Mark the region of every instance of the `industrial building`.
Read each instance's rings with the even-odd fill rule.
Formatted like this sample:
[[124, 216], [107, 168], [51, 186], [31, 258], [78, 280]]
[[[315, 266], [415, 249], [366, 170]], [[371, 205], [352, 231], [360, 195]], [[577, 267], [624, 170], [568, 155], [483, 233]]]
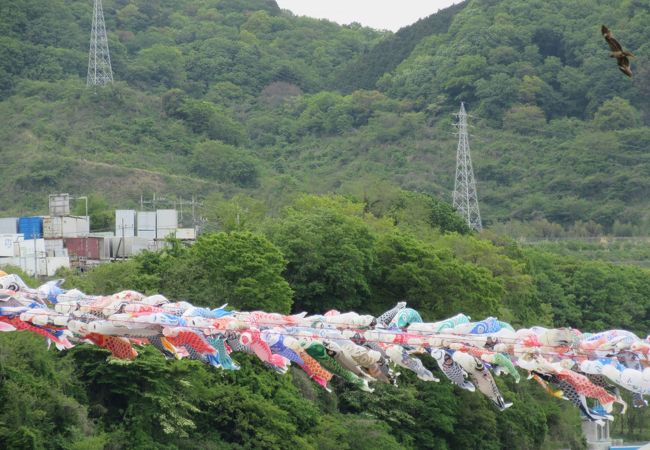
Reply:
[[89, 267], [113, 260], [129, 258], [144, 250], [157, 250], [167, 245], [166, 238], [173, 237], [191, 242], [195, 240], [196, 234], [194, 228], [179, 228], [178, 215], [176, 209], [161, 209], [154, 211], [115, 210], [115, 232], [105, 232], [93, 233], [90, 228], [90, 219], [88, 215], [80, 216], [70, 215], [70, 196], [66, 194], [57, 194], [49, 196], [49, 216], [0, 218], [0, 267], [8, 265], [18, 266], [28, 274], [39, 276], [53, 276], [58, 268], [65, 267], [77, 267], [83, 270]]

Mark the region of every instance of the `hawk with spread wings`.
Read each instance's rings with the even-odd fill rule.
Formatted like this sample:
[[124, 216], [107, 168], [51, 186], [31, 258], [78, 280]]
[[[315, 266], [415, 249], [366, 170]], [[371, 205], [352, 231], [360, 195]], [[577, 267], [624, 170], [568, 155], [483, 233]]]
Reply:
[[629, 77], [632, 77], [632, 73], [629, 59], [634, 57], [633, 53], [626, 51], [624, 51], [621, 45], [612, 35], [611, 31], [604, 25], [602, 25], [601, 31], [612, 52], [609, 57], [616, 58], [619, 70]]

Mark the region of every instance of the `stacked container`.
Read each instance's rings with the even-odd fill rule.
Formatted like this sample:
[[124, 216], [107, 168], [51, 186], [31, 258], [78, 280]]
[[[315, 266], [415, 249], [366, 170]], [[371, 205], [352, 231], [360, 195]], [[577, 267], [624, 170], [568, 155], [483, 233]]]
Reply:
[[88, 236], [90, 229], [88, 216], [59, 216], [57, 217], [47, 217], [43, 218], [43, 234], [46, 239], [58, 239], [70, 237], [75, 237]]
[[26, 240], [37, 238], [38, 239], [42, 238], [43, 234], [43, 218], [38, 216], [34, 217], [20, 217], [18, 220], [18, 233], [23, 235]]
[[135, 236], [136, 230], [136, 210], [115, 210], [115, 236], [122, 237], [131, 237]]
[[178, 225], [178, 217], [176, 209], [166, 209], [162, 210], [156, 210], [156, 239], [163, 239], [169, 236], [174, 236], [176, 232]]
[[196, 232], [194, 228], [179, 228], [175, 230], [175, 236], [177, 239], [184, 240], [195, 240], [196, 238]]
[[109, 255], [106, 255], [106, 248], [104, 242], [104, 238], [100, 237], [73, 237], [71, 238], [64, 238], [63, 241], [69, 255], [79, 257], [86, 258], [90, 260], [98, 260], [107, 259]]
[[0, 257], [4, 258], [16, 256], [15, 244], [24, 238], [21, 235], [14, 233], [12, 234], [0, 234]]
[[155, 242], [150, 239], [136, 236], [134, 237], [126, 237], [123, 239], [117, 236], [109, 239], [111, 240], [110, 249], [110, 254], [112, 258], [129, 258], [145, 250], [154, 250], [153, 243]]
[[0, 218], [0, 234], [16, 234], [18, 228], [17, 226], [18, 222], [18, 218], [14, 217], [10, 218]]
[[156, 239], [156, 223], [157, 213], [152, 211], [153, 212], [145, 211], [138, 211], [137, 214], [137, 236], [149, 239]]
[[69, 194], [54, 194], [49, 196], [49, 207], [50, 215], [55, 217], [58, 216], [66, 216], [70, 214], [70, 198]]

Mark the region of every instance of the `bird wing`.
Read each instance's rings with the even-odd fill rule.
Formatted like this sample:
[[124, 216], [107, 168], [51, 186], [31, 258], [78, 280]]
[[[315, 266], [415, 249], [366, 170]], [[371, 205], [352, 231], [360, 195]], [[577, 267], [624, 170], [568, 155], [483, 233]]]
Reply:
[[622, 47], [618, 41], [612, 36], [611, 32], [607, 27], [603, 25], [601, 29], [601, 31], [603, 35], [611, 50], [616, 52], [617, 51], [622, 51]]
[[619, 67], [619, 70], [629, 77], [630, 78], [632, 78], [632, 74], [631, 70], [627, 67]]
[[616, 59], [618, 64], [619, 70], [629, 77], [631, 78], [632, 76], [632, 71], [631, 71], [629, 59], [626, 57], [621, 57]]

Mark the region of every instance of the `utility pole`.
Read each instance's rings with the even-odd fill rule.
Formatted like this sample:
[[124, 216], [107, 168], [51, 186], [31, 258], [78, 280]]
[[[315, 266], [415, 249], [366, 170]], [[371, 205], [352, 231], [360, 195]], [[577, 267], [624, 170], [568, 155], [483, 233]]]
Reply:
[[456, 174], [453, 195], [453, 206], [466, 221], [471, 230], [482, 231], [482, 223], [479, 208], [474, 175], [471, 160], [467, 129], [467, 114], [463, 103], [461, 101], [461, 106], [458, 114], [454, 114], [459, 118], [457, 123], [459, 140], [457, 150]]
[[[147, 210], [150, 207], [146, 205], [152, 205], [151, 208], [155, 211], [160, 204], [169, 205], [173, 202], [164, 197], [159, 196], [156, 192], [154, 192], [151, 200], [145, 200], [143, 195], [141, 193], [140, 204], [140, 211], [144, 211], [146, 206]], [[175, 200], [173, 204], [175, 208]]]
[[113, 82], [113, 76], [108, 45], [104, 19], [103, 13], [102, 0], [94, 0], [93, 16], [90, 43], [89, 57], [87, 77], [87, 86], [103, 86]]
[[[122, 217], [122, 227], [121, 225], [122, 233], [122, 238], [121, 242], [122, 246], [123, 258], [121, 259], [125, 259], [126, 256], [125, 251], [125, 245], [126, 247], [125, 240], [125, 227], [124, 220]], [[119, 252], [119, 246], [118, 248], [118, 254]]]
[[36, 234], [33, 230], [32, 235], [32, 236], [34, 244], [34, 274], [35, 278], [38, 278], [38, 272], [37, 253], [37, 247]]

